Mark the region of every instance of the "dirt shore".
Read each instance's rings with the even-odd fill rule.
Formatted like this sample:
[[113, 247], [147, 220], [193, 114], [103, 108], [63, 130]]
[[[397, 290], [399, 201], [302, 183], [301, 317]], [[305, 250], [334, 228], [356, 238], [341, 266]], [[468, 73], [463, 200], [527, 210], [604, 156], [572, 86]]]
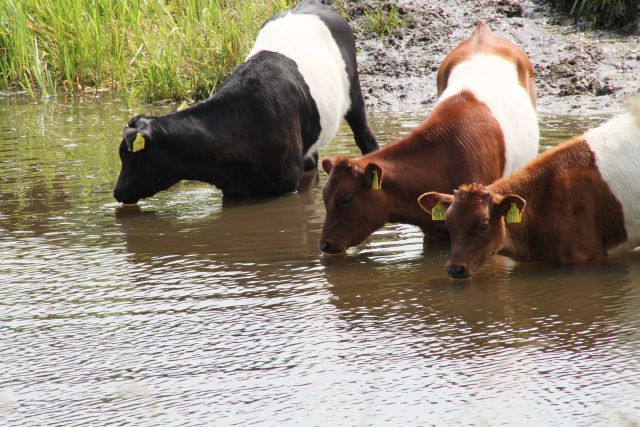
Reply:
[[[471, 33], [475, 20], [482, 19], [496, 32], [515, 42], [528, 53], [535, 67], [540, 112], [554, 114], [589, 114], [620, 112], [624, 100], [640, 92], [640, 35], [625, 35], [607, 31], [584, 30], [581, 25], [556, 12], [546, 3], [529, 0], [401, 0], [387, 1], [365, 0], [361, 1], [342, 1], [342, 8], [349, 16], [356, 33], [361, 81], [367, 105], [370, 109], [402, 110], [432, 103], [436, 97], [436, 75], [439, 64], [447, 53]], [[386, 38], [365, 30], [365, 11], [372, 10], [377, 5], [387, 10], [393, 5], [397, 7], [403, 23], [399, 31]]]

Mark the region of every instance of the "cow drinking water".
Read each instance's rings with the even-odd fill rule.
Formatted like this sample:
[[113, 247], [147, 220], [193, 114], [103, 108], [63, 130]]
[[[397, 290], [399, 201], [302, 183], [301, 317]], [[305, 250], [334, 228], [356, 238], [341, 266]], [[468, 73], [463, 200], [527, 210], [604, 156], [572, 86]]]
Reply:
[[438, 72], [438, 101], [430, 116], [407, 136], [380, 150], [355, 159], [345, 157], [327, 158], [322, 161], [323, 169], [330, 175], [322, 192], [327, 213], [320, 241], [321, 251], [328, 253], [340, 253], [361, 242], [387, 222], [398, 222], [418, 225], [430, 239], [446, 239], [446, 232], [424, 214], [416, 203], [417, 197], [425, 191], [451, 191], [474, 176], [473, 181], [489, 183], [518, 169], [537, 154], [539, 134], [535, 105], [536, 101], [533, 68], [526, 54], [511, 42], [493, 33], [479, 21], [472, 35], [453, 50], [444, 60]]
[[207, 182], [219, 188], [225, 196], [257, 197], [281, 195], [295, 191], [304, 170], [317, 167], [317, 148], [326, 144], [335, 134], [342, 118], [346, 119], [354, 134], [355, 141], [363, 154], [376, 150], [378, 146], [368, 124], [357, 71], [354, 37], [348, 24], [340, 15], [317, 0], [305, 0], [292, 10], [273, 17], [263, 26], [247, 59], [212, 97], [191, 107], [167, 115], [155, 117], [135, 116], [125, 127], [119, 153], [122, 166], [113, 196], [120, 202], [133, 203], [169, 188], [183, 179]]
[[451, 253], [445, 269], [452, 278], [470, 277], [492, 254], [501, 254], [519, 261], [545, 261], [563, 264], [589, 261], [605, 256], [610, 249], [631, 249], [640, 244], [640, 123], [640, 100], [632, 111], [615, 118], [597, 128], [547, 151], [520, 171], [487, 186], [476, 184], [462, 185], [453, 195], [431, 192], [421, 196], [418, 203], [429, 213], [437, 204], [446, 209], [445, 222], [451, 236]]

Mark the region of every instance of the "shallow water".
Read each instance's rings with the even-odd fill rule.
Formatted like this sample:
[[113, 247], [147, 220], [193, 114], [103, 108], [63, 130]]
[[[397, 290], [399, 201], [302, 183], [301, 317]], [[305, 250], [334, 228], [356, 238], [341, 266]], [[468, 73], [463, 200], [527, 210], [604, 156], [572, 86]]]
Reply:
[[[326, 176], [308, 176], [309, 191], [260, 203], [222, 205], [219, 191], [201, 183], [183, 183], [140, 204], [140, 209], [120, 209], [111, 195], [119, 169], [117, 147], [122, 127], [133, 113], [116, 101], [35, 102], [16, 97], [0, 99], [0, 366], [0, 423], [12, 426], [169, 425], [299, 424], [304, 425], [638, 425], [640, 414], [640, 254], [614, 255], [602, 264], [557, 268], [539, 264], [517, 264], [497, 256], [471, 280], [451, 281], [443, 271], [448, 247], [436, 247], [424, 253], [418, 228], [390, 224], [345, 257], [322, 257], [316, 249], [324, 214], [320, 188]], [[581, 118], [542, 116], [543, 149], [602, 121], [602, 117]], [[388, 142], [422, 121], [428, 108], [397, 114], [373, 113], [372, 123], [382, 142]], [[357, 153], [347, 127], [321, 155]]]

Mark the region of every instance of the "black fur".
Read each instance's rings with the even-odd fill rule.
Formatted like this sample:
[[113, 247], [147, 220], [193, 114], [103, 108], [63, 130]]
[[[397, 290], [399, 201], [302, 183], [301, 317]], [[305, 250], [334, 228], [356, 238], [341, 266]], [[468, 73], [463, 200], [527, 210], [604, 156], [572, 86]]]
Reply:
[[[241, 65], [213, 97], [190, 108], [164, 116], [152, 118], [141, 116], [133, 118], [125, 129], [120, 149], [122, 168], [114, 194], [118, 201], [132, 203], [166, 189], [183, 179], [199, 180], [213, 184], [220, 188], [225, 196], [272, 196], [294, 192], [303, 172], [303, 154], [317, 139], [320, 132], [318, 111], [310, 95], [308, 87], [292, 60], [278, 53], [262, 51]], [[129, 151], [138, 132], [146, 139], [145, 149], [134, 153]]]
[[[303, 156], [317, 140], [321, 131], [319, 114], [309, 89], [295, 62], [282, 54], [261, 50], [237, 69], [218, 92], [207, 100], [181, 111], [158, 117], [137, 116], [131, 119], [124, 131], [120, 149], [122, 168], [113, 195], [122, 203], [134, 203], [168, 188], [183, 179], [207, 182], [219, 188], [225, 196], [254, 197], [275, 196], [294, 192], [305, 169], [316, 168], [318, 153], [312, 153], [304, 160]], [[294, 13], [313, 13], [319, 16], [331, 31], [343, 55], [351, 85], [351, 107], [345, 116], [354, 133], [355, 140], [363, 154], [377, 149], [378, 145], [368, 125], [358, 79], [353, 36], [347, 23], [334, 11], [321, 5], [318, 0], [306, 0], [294, 9]], [[133, 141], [139, 133], [145, 138], [145, 149], [132, 153]]]

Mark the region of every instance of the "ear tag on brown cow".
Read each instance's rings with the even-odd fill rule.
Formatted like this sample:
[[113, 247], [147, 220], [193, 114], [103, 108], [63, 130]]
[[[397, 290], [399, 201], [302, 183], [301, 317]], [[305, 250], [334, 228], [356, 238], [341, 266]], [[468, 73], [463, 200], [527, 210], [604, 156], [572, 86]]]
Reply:
[[439, 202], [434, 206], [432, 207], [431, 212], [432, 221], [443, 221], [445, 220], [446, 208], [441, 202]]
[[372, 184], [371, 188], [374, 190], [381, 190], [381, 184], [378, 176], [378, 172], [377, 170], [373, 170], [373, 177]]
[[130, 151], [135, 152], [142, 151], [145, 147], [145, 140], [141, 133], [137, 133], [137, 135], [133, 142], [132, 147]]
[[506, 218], [506, 222], [509, 223], [520, 223], [522, 218], [522, 214], [518, 208], [515, 203], [511, 203], [511, 205], [507, 213]]

